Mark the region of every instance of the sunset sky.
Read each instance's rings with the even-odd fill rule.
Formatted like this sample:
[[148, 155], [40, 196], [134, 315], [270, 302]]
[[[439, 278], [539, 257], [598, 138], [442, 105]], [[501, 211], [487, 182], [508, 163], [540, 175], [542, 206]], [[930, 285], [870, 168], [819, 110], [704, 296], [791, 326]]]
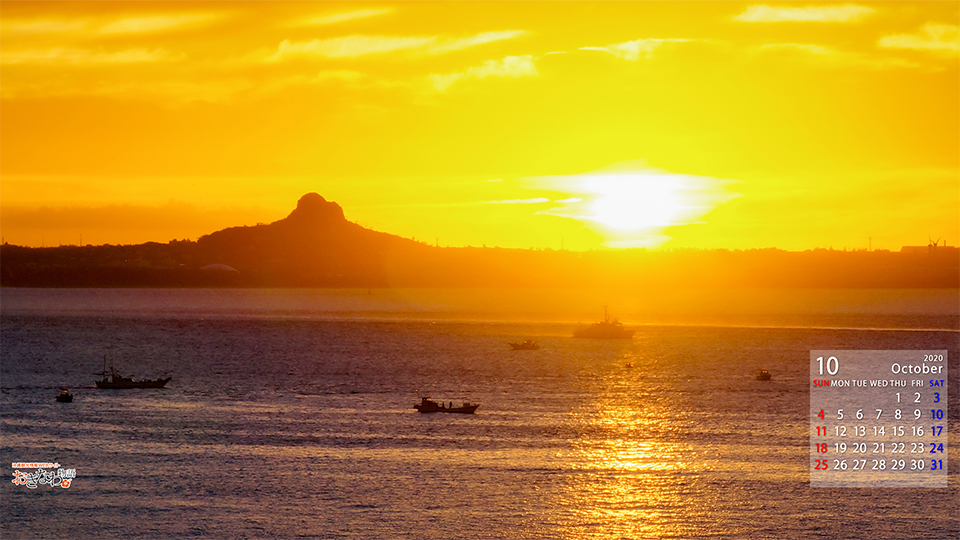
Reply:
[[5, 242], [26, 245], [97, 244], [193, 239], [223, 227], [272, 222], [287, 215], [306, 192], [317, 192], [343, 206], [347, 218], [366, 227], [442, 245], [590, 249], [628, 247], [697, 248], [874, 249], [926, 244], [929, 236], [960, 245], [960, 8], [957, 2], [807, 3], [742, 2], [476, 3], [143, 2], [77, 3], [2, 3], [0, 12], [0, 225]]

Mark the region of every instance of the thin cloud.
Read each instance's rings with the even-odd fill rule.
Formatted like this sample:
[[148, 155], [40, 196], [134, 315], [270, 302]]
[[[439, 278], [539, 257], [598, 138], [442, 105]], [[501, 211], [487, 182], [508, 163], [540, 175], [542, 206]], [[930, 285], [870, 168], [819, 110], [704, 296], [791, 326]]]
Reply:
[[551, 202], [550, 199], [541, 197], [539, 198], [519, 199], [499, 200], [483, 201], [483, 204], [539, 204]]
[[761, 50], [791, 50], [807, 52], [807, 53], [819, 55], [832, 55], [838, 52], [834, 49], [819, 45], [811, 44], [789, 43], [780, 43], [776, 44], [768, 44], [761, 46]]
[[390, 13], [393, 10], [387, 9], [364, 9], [354, 11], [327, 15], [307, 20], [304, 24], [313, 25], [329, 25], [359, 19], [378, 16]]
[[4, 21], [0, 22], [0, 33], [7, 35], [37, 35], [75, 32], [83, 30], [89, 24], [85, 21], [79, 20], [44, 20], [22, 21], [15, 20], [13, 21]]
[[663, 39], [649, 38], [608, 45], [604, 47], [581, 47], [580, 50], [598, 51], [607, 53], [621, 59], [633, 62], [637, 62], [642, 58], [648, 59], [652, 58], [654, 51], [661, 47], [664, 43], [679, 43], [693, 41], [689, 39]]
[[193, 102], [226, 103], [258, 99], [264, 96], [282, 91], [288, 88], [330, 85], [368, 86], [376, 83], [368, 76], [360, 72], [345, 70], [324, 70], [312, 75], [300, 75], [264, 81], [256, 81], [240, 76], [212, 81], [170, 80], [150, 81], [133, 78], [110, 82], [102, 81], [82, 87], [65, 85], [36, 83], [25, 83], [14, 86], [9, 83], [0, 86], [0, 97], [7, 99], [26, 96], [35, 97], [56, 97], [76, 95], [91, 95], [126, 99], [133, 96], [158, 103], [165, 107], [177, 107]]
[[119, 64], [153, 62], [167, 60], [171, 58], [165, 50], [161, 49], [150, 50], [144, 49], [129, 49], [110, 53], [89, 51], [84, 49], [55, 48], [44, 50], [30, 50], [0, 53], [0, 64], [40, 64], [61, 63], [78, 65], [87, 64]]
[[440, 54], [464, 49], [493, 42], [517, 38], [526, 34], [526, 31], [518, 30], [509, 30], [507, 31], [496, 31], [480, 33], [474, 36], [449, 40], [442, 42], [426, 51], [428, 54]]
[[435, 89], [442, 92], [455, 83], [461, 80], [473, 78], [482, 79], [489, 77], [505, 77], [516, 78], [539, 75], [532, 56], [527, 55], [521, 56], [507, 56], [500, 60], [489, 60], [480, 66], [472, 67], [464, 71], [444, 75], [430, 74], [429, 79]]
[[885, 48], [906, 49], [953, 54], [960, 52], [960, 26], [928, 22], [922, 28], [920, 32], [913, 34], [901, 34], [886, 36], [879, 40], [878, 45]]
[[306, 42], [292, 42], [288, 40], [281, 42], [276, 53], [266, 59], [270, 61], [275, 61], [289, 55], [305, 54], [314, 55], [330, 58], [347, 58], [405, 50], [422, 49], [435, 43], [437, 38], [433, 37], [401, 37], [361, 36], [360, 35], [322, 40], [318, 39]]
[[162, 15], [139, 17], [130, 17], [113, 20], [93, 19], [62, 20], [58, 19], [18, 20], [11, 20], [0, 22], [0, 32], [7, 36], [20, 35], [40, 35], [91, 32], [104, 35], [147, 33], [159, 32], [203, 23], [214, 19], [218, 16], [214, 14], [191, 14], [189, 15]]
[[175, 28], [192, 25], [208, 21], [215, 17], [211, 14], [198, 14], [196, 15], [165, 15], [142, 17], [135, 17], [120, 19], [100, 28], [99, 33], [104, 34], [118, 34], [158, 32]]
[[754, 23], [789, 22], [856, 22], [876, 11], [872, 8], [850, 4], [839, 6], [776, 7], [765, 5], [751, 5], [742, 13], [733, 17], [737, 21]]
[[276, 52], [267, 58], [268, 61], [278, 61], [289, 55], [314, 55], [330, 58], [347, 58], [401, 51], [420, 52], [430, 54], [439, 54], [460, 50], [485, 44], [514, 38], [524, 35], [526, 31], [510, 30], [504, 31], [486, 32], [464, 38], [442, 39], [436, 36], [414, 37], [370, 36], [358, 35], [327, 39], [318, 39], [302, 42], [294, 42], [287, 40], [281, 42]]

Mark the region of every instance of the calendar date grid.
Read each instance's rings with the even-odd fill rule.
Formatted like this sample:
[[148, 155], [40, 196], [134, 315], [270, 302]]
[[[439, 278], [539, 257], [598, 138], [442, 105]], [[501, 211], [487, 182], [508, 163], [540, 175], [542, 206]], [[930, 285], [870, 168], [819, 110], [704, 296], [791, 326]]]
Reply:
[[947, 426], [946, 351], [811, 351], [810, 448], [811, 487], [946, 487]]

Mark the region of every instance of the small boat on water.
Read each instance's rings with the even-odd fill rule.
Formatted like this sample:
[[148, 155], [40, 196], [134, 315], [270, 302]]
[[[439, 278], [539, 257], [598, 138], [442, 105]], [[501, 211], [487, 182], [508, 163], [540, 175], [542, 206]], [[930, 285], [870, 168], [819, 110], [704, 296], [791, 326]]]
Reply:
[[509, 343], [510, 347], [514, 350], [538, 350], [540, 347], [538, 343], [529, 339], [527, 339], [519, 343], [513, 342]]
[[454, 407], [453, 402], [449, 402], [449, 406], [443, 402], [438, 403], [427, 397], [421, 397], [421, 403], [413, 406], [421, 413], [446, 413], [473, 414], [480, 405], [464, 402], [460, 407]]
[[73, 401], [73, 397], [71, 393], [66, 389], [62, 389], [59, 395], [56, 396], [56, 401], [63, 403], [70, 403]]
[[624, 327], [617, 319], [610, 321], [606, 306], [604, 320], [593, 324], [589, 326], [582, 326], [574, 331], [573, 337], [577, 338], [616, 339], [630, 339], [633, 335], [635, 331]]
[[761, 381], [766, 381], [771, 380], [772, 376], [767, 370], [762, 370], [762, 369], [757, 372], [756, 376], [756, 380]]
[[108, 371], [106, 368], [101, 373], [102, 379], [96, 382], [96, 386], [101, 389], [122, 389], [145, 388], [163, 388], [171, 379], [171, 377], [161, 378], [150, 380], [138, 380], [131, 378], [122, 376], [111, 364]]

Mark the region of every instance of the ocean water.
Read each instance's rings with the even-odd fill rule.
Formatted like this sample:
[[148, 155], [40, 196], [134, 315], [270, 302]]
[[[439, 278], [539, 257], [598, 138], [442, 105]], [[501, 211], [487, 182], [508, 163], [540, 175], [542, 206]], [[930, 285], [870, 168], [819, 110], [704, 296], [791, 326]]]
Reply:
[[[36, 290], [4, 289], [0, 294], [0, 470], [11, 480], [13, 462], [55, 462], [77, 471], [71, 487], [30, 489], [7, 480], [0, 489], [1, 538], [360, 538], [955, 538], [960, 536], [960, 489], [957, 484], [959, 399], [949, 407], [949, 487], [941, 489], [814, 489], [809, 487], [809, 351], [833, 349], [946, 349], [949, 355], [950, 393], [956, 397], [960, 338], [949, 303], [956, 293], [844, 293], [832, 304], [775, 292], [802, 309], [762, 309], [765, 300], [752, 299], [752, 309], [713, 310], [710, 323], [696, 322], [692, 306], [670, 313], [669, 324], [651, 320], [638, 298], [625, 303], [625, 323], [641, 323], [633, 340], [579, 340], [570, 337], [588, 302], [567, 306], [544, 291], [466, 300], [469, 293], [408, 291]], [[106, 356], [122, 372], [142, 378], [172, 375], [168, 388], [105, 391], [93, 387]], [[421, 415], [412, 409], [420, 393], [440, 400], [480, 402], [476, 415]], [[539, 341], [540, 351], [512, 351], [506, 343], [527, 337]], [[53, 400], [60, 386], [72, 387], [75, 402], [64, 405]], [[773, 372], [773, 381], [755, 381], [758, 367]], [[516, 308], [537, 299], [549, 307]]]

